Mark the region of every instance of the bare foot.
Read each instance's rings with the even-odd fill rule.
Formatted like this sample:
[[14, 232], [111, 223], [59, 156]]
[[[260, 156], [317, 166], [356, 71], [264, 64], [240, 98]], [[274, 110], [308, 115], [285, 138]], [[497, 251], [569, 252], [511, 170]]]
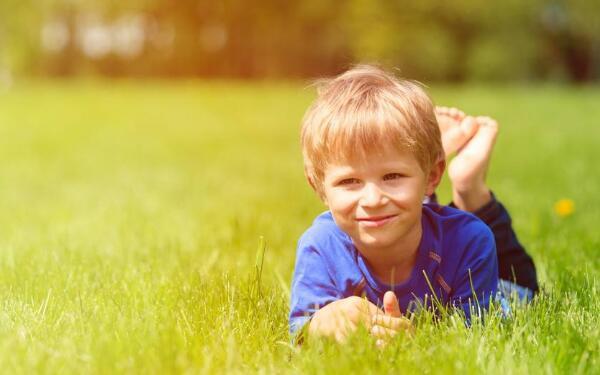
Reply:
[[463, 121], [466, 117], [465, 113], [456, 108], [442, 107], [437, 106], [435, 112], [441, 134], [444, 151], [447, 159], [465, 145], [477, 131], [477, 124], [473, 121]]
[[472, 121], [476, 123], [477, 132], [462, 147], [458, 152], [456, 156], [450, 163], [448, 167], [448, 172], [452, 185], [454, 203], [460, 208], [467, 211], [474, 211], [486, 204], [491, 198], [491, 194], [485, 182], [487, 172], [491, 156], [497, 135], [498, 130], [498, 126], [496, 121], [489, 117], [481, 116], [474, 118], [467, 116], [462, 122]]

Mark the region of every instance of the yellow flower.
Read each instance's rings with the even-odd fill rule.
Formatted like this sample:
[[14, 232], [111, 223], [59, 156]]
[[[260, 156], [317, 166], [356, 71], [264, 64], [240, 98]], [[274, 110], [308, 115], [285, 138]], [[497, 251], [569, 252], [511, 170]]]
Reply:
[[566, 199], [561, 199], [557, 201], [554, 205], [554, 210], [557, 215], [561, 217], [565, 217], [571, 215], [574, 211], [575, 209], [573, 200], [564, 198]]

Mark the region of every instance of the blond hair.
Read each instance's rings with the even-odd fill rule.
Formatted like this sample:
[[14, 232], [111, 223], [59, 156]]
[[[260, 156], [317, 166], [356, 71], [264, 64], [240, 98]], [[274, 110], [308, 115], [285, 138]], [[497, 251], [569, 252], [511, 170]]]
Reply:
[[390, 146], [412, 152], [422, 169], [427, 172], [444, 155], [433, 103], [420, 84], [412, 81], [402, 80], [376, 66], [366, 65], [359, 65], [332, 79], [318, 82], [318, 96], [306, 113], [302, 121], [301, 140], [305, 171], [308, 181], [321, 197], [323, 196], [322, 186], [325, 170], [329, 163], [363, 158], [367, 155]]

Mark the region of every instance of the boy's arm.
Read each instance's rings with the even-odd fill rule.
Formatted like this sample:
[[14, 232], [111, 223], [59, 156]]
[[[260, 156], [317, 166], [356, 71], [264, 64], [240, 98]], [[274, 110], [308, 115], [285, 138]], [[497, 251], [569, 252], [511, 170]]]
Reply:
[[472, 238], [465, 246], [461, 261], [457, 269], [457, 273], [451, 291], [450, 301], [454, 306], [462, 308], [468, 321], [470, 321], [471, 315], [471, 308], [474, 308], [476, 312], [481, 313], [489, 308], [490, 298], [494, 297], [497, 291], [498, 277], [498, 268], [494, 238], [489, 228], [480, 222], [474, 222], [469, 224], [469, 233], [464, 233]]
[[535, 266], [532, 259], [518, 240], [515, 232], [512, 226], [512, 220], [507, 210], [496, 198], [491, 192], [491, 198], [488, 202], [473, 213], [488, 225], [494, 236], [497, 252], [499, 277], [530, 289], [536, 294], [539, 289]]
[[318, 309], [340, 298], [339, 297], [334, 281], [327, 269], [326, 263], [317, 249], [313, 246], [308, 245], [301, 239], [299, 243], [296, 258], [296, 262], [292, 284], [289, 323], [290, 335], [297, 340], [307, 324]]
[[300, 343], [305, 339], [307, 334], [332, 337], [341, 342], [345, 341], [346, 336], [360, 325], [370, 328], [373, 315], [381, 315], [385, 314], [377, 306], [365, 299], [355, 296], [349, 296], [345, 298], [336, 286], [327, 262], [317, 248], [301, 239], [299, 244], [292, 286], [289, 322], [291, 338], [294, 343]]

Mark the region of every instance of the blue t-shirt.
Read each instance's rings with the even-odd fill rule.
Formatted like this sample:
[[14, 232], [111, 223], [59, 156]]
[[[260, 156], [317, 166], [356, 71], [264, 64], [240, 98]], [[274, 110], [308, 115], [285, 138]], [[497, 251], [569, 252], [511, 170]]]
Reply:
[[363, 257], [353, 244], [351, 238], [336, 225], [330, 212], [325, 212], [317, 217], [310, 228], [302, 235], [298, 243], [295, 268], [292, 285], [289, 324], [291, 333], [295, 334], [318, 309], [334, 301], [356, 295], [364, 295], [370, 301], [380, 307], [385, 291], [393, 290], [398, 298], [400, 307], [403, 313], [411, 312], [418, 307], [430, 305], [432, 300], [432, 287], [437, 299], [444, 305], [452, 305], [462, 308], [469, 319], [471, 306], [488, 309], [490, 299], [497, 292], [498, 270], [494, 237], [488, 226], [473, 215], [450, 207], [424, 203], [422, 211], [422, 223], [423, 233], [419, 246], [415, 265], [410, 276], [405, 282], [392, 286], [376, 278]]

